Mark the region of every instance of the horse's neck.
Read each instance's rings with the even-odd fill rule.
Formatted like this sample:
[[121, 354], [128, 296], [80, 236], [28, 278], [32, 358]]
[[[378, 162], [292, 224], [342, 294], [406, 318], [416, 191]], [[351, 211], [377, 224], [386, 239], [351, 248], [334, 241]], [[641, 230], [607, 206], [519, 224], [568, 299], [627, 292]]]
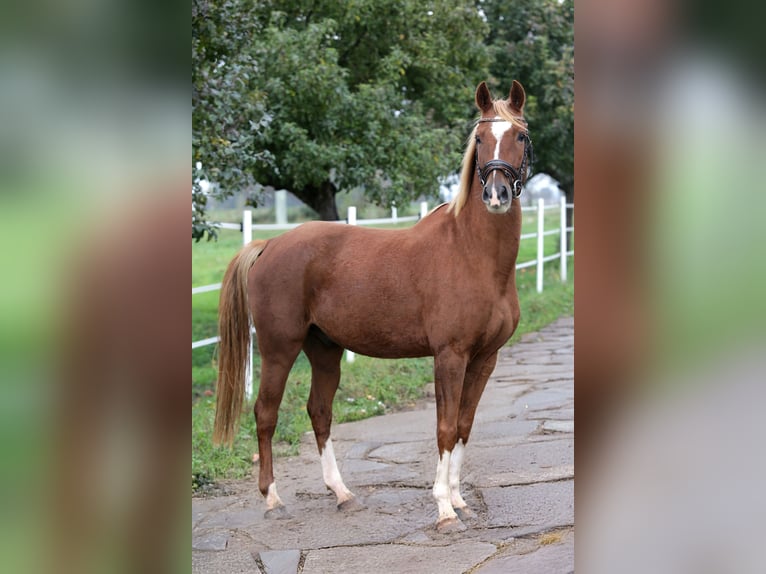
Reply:
[[508, 213], [500, 215], [488, 212], [483, 202], [475, 200], [481, 192], [474, 188], [471, 193], [456, 221], [465, 245], [471, 245], [471, 257], [485, 257], [501, 281], [508, 281], [513, 279], [520, 238], [522, 210], [518, 199], [513, 200], [513, 204]]

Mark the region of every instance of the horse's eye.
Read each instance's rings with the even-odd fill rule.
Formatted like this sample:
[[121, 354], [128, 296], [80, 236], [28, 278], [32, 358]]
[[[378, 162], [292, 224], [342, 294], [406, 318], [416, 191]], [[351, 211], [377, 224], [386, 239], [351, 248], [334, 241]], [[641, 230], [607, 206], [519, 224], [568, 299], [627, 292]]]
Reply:
[[481, 138], [477, 135], [475, 138], [476, 143], [479, 144], [481, 143]]
[[527, 137], [525, 133], [521, 132], [517, 137], [517, 140], [521, 142], [523, 142], [526, 138]]

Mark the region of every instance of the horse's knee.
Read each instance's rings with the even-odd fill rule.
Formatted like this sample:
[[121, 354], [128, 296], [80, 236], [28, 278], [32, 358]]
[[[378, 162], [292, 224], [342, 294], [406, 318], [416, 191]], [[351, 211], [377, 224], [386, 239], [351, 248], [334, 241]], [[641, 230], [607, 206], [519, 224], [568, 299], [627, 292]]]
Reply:
[[451, 452], [453, 450], [458, 438], [458, 430], [456, 425], [441, 421], [437, 424], [437, 441], [440, 453], [446, 450]]

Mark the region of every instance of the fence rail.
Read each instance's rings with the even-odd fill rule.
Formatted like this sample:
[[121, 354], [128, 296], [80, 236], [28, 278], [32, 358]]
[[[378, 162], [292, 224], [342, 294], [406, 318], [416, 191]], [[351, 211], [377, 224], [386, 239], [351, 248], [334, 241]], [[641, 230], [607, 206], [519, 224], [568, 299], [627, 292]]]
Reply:
[[[566, 226], [566, 213], [568, 209], [574, 209], [574, 205], [565, 201], [563, 196], [558, 204], [546, 205], [541, 197], [536, 206], [522, 206], [522, 212], [537, 212], [537, 231], [520, 235], [520, 240], [537, 239], [537, 255], [536, 259], [515, 264], [517, 270], [537, 266], [536, 283], [537, 292], [543, 292], [544, 264], [559, 259], [561, 282], [567, 281], [567, 258], [574, 255], [574, 250], [566, 250], [566, 238], [568, 233], [574, 230], [573, 226]], [[392, 217], [388, 218], [357, 219], [357, 207], [349, 206], [346, 220], [336, 222], [340, 224], [363, 225], [376, 225], [418, 221], [428, 213], [427, 202], [421, 202], [419, 215], [397, 217], [396, 208], [392, 208]], [[248, 244], [252, 239], [252, 230], [288, 230], [299, 226], [299, 223], [276, 224], [252, 224], [252, 211], [244, 210], [242, 224], [222, 223], [216, 225], [220, 228], [243, 231], [243, 245]], [[559, 252], [547, 256], [544, 255], [544, 237], [560, 234]], [[560, 214], [559, 227], [545, 230], [545, 211], [559, 210]], [[192, 287], [192, 295], [219, 290], [221, 283]], [[250, 367], [246, 383], [246, 394], [249, 400], [252, 395], [252, 356], [252, 338], [251, 336], [250, 355]], [[219, 337], [215, 336], [192, 342], [192, 349], [219, 343]], [[350, 351], [346, 351], [347, 362], [353, 362], [355, 355]]]

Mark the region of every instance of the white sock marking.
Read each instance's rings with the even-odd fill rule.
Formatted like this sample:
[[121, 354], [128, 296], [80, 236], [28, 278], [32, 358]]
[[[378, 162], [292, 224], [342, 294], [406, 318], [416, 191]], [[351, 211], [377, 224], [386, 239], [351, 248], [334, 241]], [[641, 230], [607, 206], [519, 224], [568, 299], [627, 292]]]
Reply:
[[456, 518], [456, 514], [451, 503], [450, 496], [449, 471], [451, 452], [445, 450], [439, 459], [437, 466], [436, 476], [433, 488], [433, 495], [437, 503], [439, 514], [438, 521], [440, 522], [445, 519]]
[[338, 468], [331, 439], [328, 438], [321, 455], [321, 460], [324, 483], [336, 494], [339, 504], [354, 497], [353, 495], [344, 484]]
[[275, 483], [271, 483], [268, 488], [266, 499], [267, 509], [269, 510], [273, 509], [277, 507], [284, 506], [279, 496], [278, 495]]
[[460, 490], [460, 475], [465, 449], [463, 442], [460, 439], [455, 446], [450, 459], [449, 474], [449, 483], [451, 498], [451, 503], [454, 508], [465, 508], [467, 505], [461, 495]]

